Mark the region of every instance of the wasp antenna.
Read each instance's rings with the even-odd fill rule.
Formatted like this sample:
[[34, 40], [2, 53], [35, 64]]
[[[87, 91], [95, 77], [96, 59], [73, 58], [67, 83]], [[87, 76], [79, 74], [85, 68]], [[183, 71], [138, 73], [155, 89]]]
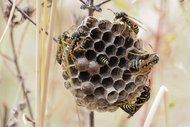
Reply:
[[66, 31], [69, 31], [70, 29], [74, 29], [72, 28], [76, 26], [77, 25], [73, 25], [69, 27]]
[[153, 52], [154, 50], [151, 44], [149, 43], [148, 42], [149, 47], [152, 49]]
[[106, 10], [108, 10], [114, 13], [115, 14], [117, 13], [113, 11], [113, 10], [109, 8]]

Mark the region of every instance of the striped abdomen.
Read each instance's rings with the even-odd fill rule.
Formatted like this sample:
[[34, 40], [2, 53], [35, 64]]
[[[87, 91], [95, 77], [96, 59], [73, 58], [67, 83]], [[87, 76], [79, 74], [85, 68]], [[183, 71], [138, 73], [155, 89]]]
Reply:
[[141, 106], [136, 105], [136, 103], [134, 104], [129, 104], [127, 103], [119, 107], [121, 108], [121, 109], [125, 111], [125, 112], [129, 114], [128, 118], [129, 118], [135, 114], [140, 108]]
[[98, 63], [102, 64], [103, 65], [109, 64], [109, 60], [106, 55], [99, 55], [98, 58]]
[[133, 21], [129, 19], [128, 19], [127, 23], [136, 34], [138, 34], [139, 30], [139, 28], [137, 24]]
[[138, 60], [134, 60], [130, 62], [129, 63], [129, 67], [135, 69], [140, 69], [143, 61], [145, 61], [140, 59]]

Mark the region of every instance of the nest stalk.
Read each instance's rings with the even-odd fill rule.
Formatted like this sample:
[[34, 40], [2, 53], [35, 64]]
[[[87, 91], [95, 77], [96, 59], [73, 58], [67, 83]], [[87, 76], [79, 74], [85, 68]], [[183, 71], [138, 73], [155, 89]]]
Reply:
[[95, 5], [94, 2], [94, 0], [88, 0], [85, 2], [82, 0], [80, 0], [81, 4], [82, 2], [81, 9], [86, 10], [84, 9], [88, 9], [88, 16], [93, 16], [93, 15], [95, 11], [100, 12], [102, 11], [101, 6], [106, 3], [112, 0], [106, 0], [99, 3]]

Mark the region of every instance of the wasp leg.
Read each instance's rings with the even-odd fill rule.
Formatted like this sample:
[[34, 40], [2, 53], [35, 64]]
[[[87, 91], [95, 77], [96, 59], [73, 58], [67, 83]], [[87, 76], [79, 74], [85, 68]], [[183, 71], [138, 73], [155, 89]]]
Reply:
[[77, 43], [77, 47], [76, 45], [77, 50], [81, 51], [85, 51], [86, 49], [85, 48], [81, 46]]
[[127, 26], [126, 22], [123, 22], [124, 26], [122, 31], [121, 33], [122, 35], [125, 31], [127, 27]]
[[81, 36], [80, 39], [83, 41], [89, 40], [87, 41], [91, 40], [85, 36]]
[[70, 57], [73, 62], [77, 60], [76, 59], [72, 52], [73, 51], [70, 51], [68, 56]]

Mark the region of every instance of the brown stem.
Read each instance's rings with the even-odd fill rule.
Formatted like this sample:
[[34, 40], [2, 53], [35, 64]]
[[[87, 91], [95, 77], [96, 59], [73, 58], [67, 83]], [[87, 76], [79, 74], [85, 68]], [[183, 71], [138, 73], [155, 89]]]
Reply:
[[94, 111], [90, 111], [90, 116], [89, 114], [90, 119], [89, 117], [90, 123], [90, 127], [94, 127]]
[[24, 81], [23, 77], [21, 73], [20, 67], [18, 61], [18, 59], [15, 46], [13, 32], [13, 26], [10, 27], [10, 32], [11, 46], [13, 54], [13, 58], [14, 56], [13, 60], [16, 68], [17, 75], [17, 79], [18, 78], [21, 84], [22, 90], [24, 97], [26, 100], [26, 101], [28, 108], [30, 116], [30, 118], [34, 119], [33, 118], [33, 115], [31, 105], [29, 100], [28, 95], [26, 92], [25, 84]]
[[104, 4], [112, 0], [104, 0], [106, 1], [101, 2], [95, 6], [99, 7]]
[[82, 0], [80, 0], [80, 2], [87, 6], [87, 4]]
[[95, 6], [94, 5], [94, 0], [90, 0], [89, 3], [89, 9], [88, 14], [89, 16], [93, 16], [94, 11], [91, 7]]
[[94, 11], [102, 12], [101, 11], [103, 10], [99, 7], [106, 3], [112, 0], [107, 0], [103, 1], [96, 5], [94, 5], [94, 0], [88, 0], [85, 2], [82, 0], [79, 1], [83, 4], [81, 7], [81, 9], [88, 9], [88, 16], [93, 16]]

